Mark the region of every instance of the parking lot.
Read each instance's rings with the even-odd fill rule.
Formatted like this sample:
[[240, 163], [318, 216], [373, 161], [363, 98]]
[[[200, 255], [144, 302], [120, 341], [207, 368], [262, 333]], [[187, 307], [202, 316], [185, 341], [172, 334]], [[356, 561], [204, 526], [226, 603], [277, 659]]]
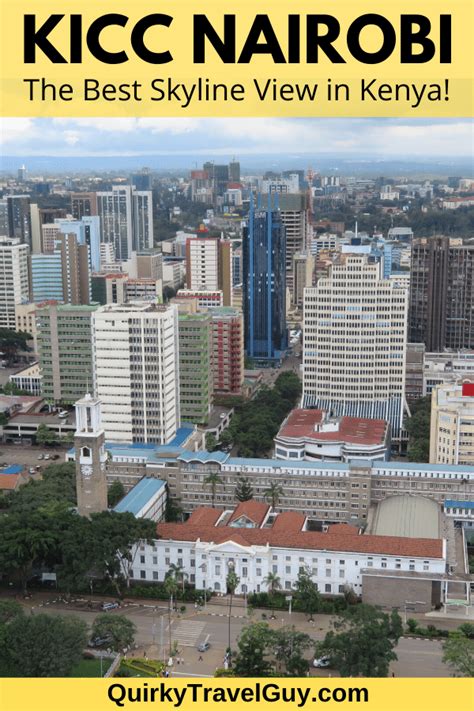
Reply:
[[[48, 447], [36, 445], [14, 444], [0, 444], [0, 466], [8, 466], [12, 464], [23, 465], [28, 468], [39, 466], [43, 469], [48, 465], [52, 463], [60, 463], [64, 462], [66, 452], [68, 447]], [[43, 455], [43, 459], [38, 459], [40, 455]], [[49, 459], [44, 459], [45, 454]], [[55, 455], [58, 458], [54, 459]]]

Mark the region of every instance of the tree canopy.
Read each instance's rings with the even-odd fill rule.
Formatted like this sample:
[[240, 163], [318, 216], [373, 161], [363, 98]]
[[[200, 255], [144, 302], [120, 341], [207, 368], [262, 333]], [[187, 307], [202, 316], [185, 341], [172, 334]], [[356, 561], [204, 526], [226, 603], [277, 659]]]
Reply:
[[419, 462], [429, 462], [430, 431], [431, 397], [427, 397], [421, 398], [412, 405], [411, 410], [411, 417], [406, 420], [406, 429], [409, 435], [409, 441], [407, 453], [410, 461]]
[[92, 638], [98, 637], [101, 638], [110, 638], [111, 642], [107, 645], [117, 653], [133, 645], [136, 631], [136, 626], [131, 620], [122, 615], [104, 613], [95, 618], [92, 628]]
[[465, 634], [460, 626], [459, 630], [452, 631], [443, 645], [443, 660], [453, 671], [454, 676], [470, 677], [474, 677], [474, 640]]
[[402, 632], [402, 620], [395, 610], [389, 615], [370, 605], [362, 604], [348, 608], [343, 612], [338, 620], [334, 623], [335, 631], [328, 632], [323, 642], [316, 644], [316, 654], [329, 656], [331, 660], [331, 666], [339, 671], [342, 677], [358, 676], [369, 677], [388, 677], [390, 663], [398, 658], [394, 651]]

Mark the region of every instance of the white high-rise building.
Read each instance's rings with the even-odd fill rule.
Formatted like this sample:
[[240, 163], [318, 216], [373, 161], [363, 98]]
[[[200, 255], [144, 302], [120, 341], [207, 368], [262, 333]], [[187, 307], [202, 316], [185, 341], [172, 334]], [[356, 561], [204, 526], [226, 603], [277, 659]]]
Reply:
[[21, 243], [20, 239], [11, 239], [7, 237], [0, 237], [0, 328], [16, 329], [16, 306], [29, 301], [29, 295], [28, 256], [29, 248], [27, 244]]
[[336, 415], [384, 419], [391, 423], [393, 437], [398, 438], [401, 428], [405, 402], [405, 363], [408, 298], [408, 291], [391, 280], [382, 278], [382, 265], [366, 255], [344, 254], [331, 266], [328, 278], [321, 278], [315, 287], [304, 289], [303, 350], [303, 407], [318, 407]]
[[179, 395], [179, 359], [177, 311], [176, 307], [140, 302], [119, 305], [112, 304], [101, 307], [93, 314], [93, 353], [94, 387], [96, 395], [102, 401], [102, 422], [107, 441], [128, 443], [137, 442], [166, 444], [173, 439], [180, 424]]
[[123, 261], [129, 259], [133, 251], [153, 248], [153, 216], [152, 191], [136, 191], [133, 186], [122, 185], [120, 186], [113, 186], [111, 191], [97, 192], [97, 208], [101, 223], [101, 241], [114, 244], [116, 260]]

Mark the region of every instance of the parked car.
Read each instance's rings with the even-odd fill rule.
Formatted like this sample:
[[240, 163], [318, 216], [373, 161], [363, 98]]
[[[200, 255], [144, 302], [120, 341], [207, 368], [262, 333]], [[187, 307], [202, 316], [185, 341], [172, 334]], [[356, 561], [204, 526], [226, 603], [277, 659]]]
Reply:
[[211, 646], [209, 642], [202, 642], [204, 643], [200, 643], [197, 648], [197, 651], [201, 652], [205, 652], [209, 650], [210, 646]]
[[330, 667], [331, 663], [331, 661], [329, 657], [328, 656], [324, 656], [320, 658], [315, 658], [313, 662], [313, 666], [316, 668], [325, 668]]
[[113, 640], [111, 636], [109, 635], [107, 636], [101, 637], [97, 637], [90, 639], [88, 643], [88, 647], [96, 648], [100, 647], [104, 647], [108, 645], [110, 645]]
[[44, 455], [43, 454], [39, 454], [37, 458], [38, 460], [42, 460], [44, 459]]
[[115, 602], [106, 602], [102, 603], [101, 608], [104, 611], [108, 611], [119, 608], [119, 603]]
[[36, 468], [34, 467], [30, 467], [29, 470], [29, 474], [35, 474], [36, 472]]
[[45, 454], [44, 457], [45, 460], [49, 460], [50, 459], [50, 455], [49, 454]]
[[58, 413], [58, 417], [62, 419], [67, 417], [69, 413], [67, 410], [62, 410]]

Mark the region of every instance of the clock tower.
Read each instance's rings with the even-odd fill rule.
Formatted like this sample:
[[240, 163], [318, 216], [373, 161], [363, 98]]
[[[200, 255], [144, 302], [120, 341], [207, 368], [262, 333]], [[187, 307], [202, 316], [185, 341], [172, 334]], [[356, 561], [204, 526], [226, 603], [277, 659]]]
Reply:
[[107, 500], [106, 455], [104, 431], [101, 426], [101, 401], [87, 393], [85, 397], [75, 403], [76, 419], [76, 430], [74, 438], [75, 449], [77, 505], [79, 514], [85, 516], [89, 516], [93, 513], [104, 511], [108, 509]]

